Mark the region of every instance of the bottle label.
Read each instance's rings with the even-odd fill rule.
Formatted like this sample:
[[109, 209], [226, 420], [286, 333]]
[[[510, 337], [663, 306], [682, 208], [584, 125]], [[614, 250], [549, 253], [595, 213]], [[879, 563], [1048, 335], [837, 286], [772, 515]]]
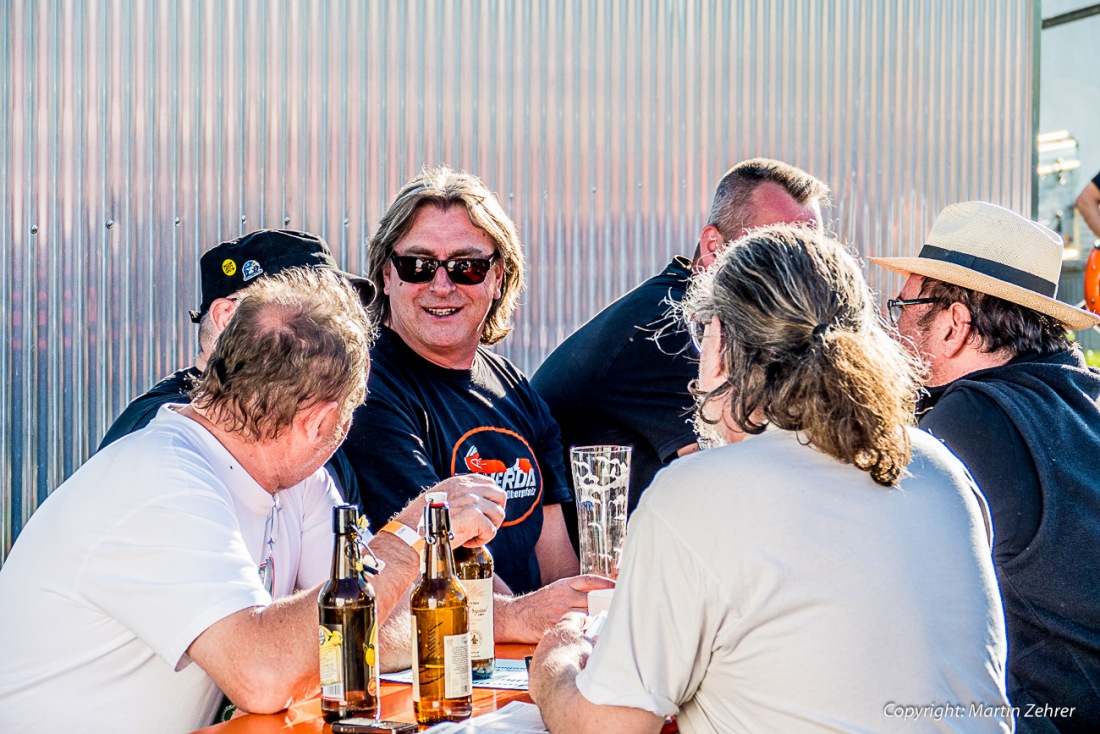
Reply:
[[420, 701], [420, 683], [418, 645], [417, 627], [416, 614], [410, 614], [411, 628], [412, 665], [413, 701]]
[[470, 633], [465, 634], [444, 636], [445, 698], [450, 699], [470, 696], [472, 692], [472, 668], [470, 654]]
[[370, 627], [369, 640], [364, 646], [364, 657], [369, 673], [369, 677], [367, 689], [368, 694], [373, 697], [378, 696], [379, 686], [378, 641], [377, 639], [378, 629], [377, 619]]
[[469, 608], [470, 632], [470, 657], [475, 661], [495, 658], [493, 602], [493, 578], [487, 579], [465, 579], [460, 582], [467, 593]]
[[345, 695], [343, 676], [343, 632], [342, 625], [334, 624], [330, 626], [319, 625], [320, 665], [320, 676], [323, 698], [343, 700]]

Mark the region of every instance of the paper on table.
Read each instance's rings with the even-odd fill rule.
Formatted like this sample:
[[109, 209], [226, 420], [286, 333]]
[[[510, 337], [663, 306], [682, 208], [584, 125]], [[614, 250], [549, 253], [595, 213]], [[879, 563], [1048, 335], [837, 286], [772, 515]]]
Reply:
[[[485, 688], [511, 690], [528, 690], [528, 676], [524, 660], [496, 659], [493, 674], [489, 679], [473, 681], [473, 687], [478, 688]], [[387, 673], [380, 676], [383, 680], [401, 683], [412, 683], [412, 670], [408, 669], [395, 673]]]
[[497, 711], [472, 718], [462, 722], [446, 722], [428, 729], [424, 734], [475, 734], [479, 732], [491, 732], [495, 734], [544, 734], [548, 732], [542, 720], [537, 705], [514, 700]]

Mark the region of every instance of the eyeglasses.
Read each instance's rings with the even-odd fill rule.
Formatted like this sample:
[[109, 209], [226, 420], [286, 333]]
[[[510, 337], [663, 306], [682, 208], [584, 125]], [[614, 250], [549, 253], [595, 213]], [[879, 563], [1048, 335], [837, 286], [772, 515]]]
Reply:
[[892, 324], [896, 325], [904, 308], [910, 306], [937, 303], [939, 299], [933, 298], [919, 298], [915, 299], [891, 299], [887, 301], [887, 307], [890, 319]]
[[688, 318], [686, 323], [689, 336], [693, 347], [697, 352], [701, 354], [703, 350], [703, 341], [706, 324], [701, 319], [699, 314], [694, 314]]
[[444, 260], [419, 256], [405, 256], [391, 255], [390, 261], [394, 266], [400, 280], [409, 283], [427, 283], [433, 279], [437, 270], [442, 266], [454, 285], [477, 285], [485, 280], [492, 265], [499, 254], [495, 253], [488, 258], [456, 258]]
[[281, 507], [281, 503], [278, 495], [274, 495], [272, 506], [266, 521], [264, 546], [267, 552], [265, 560], [257, 569], [262, 583], [266, 591], [273, 596], [275, 592], [276, 571], [273, 551], [279, 536], [279, 522]]

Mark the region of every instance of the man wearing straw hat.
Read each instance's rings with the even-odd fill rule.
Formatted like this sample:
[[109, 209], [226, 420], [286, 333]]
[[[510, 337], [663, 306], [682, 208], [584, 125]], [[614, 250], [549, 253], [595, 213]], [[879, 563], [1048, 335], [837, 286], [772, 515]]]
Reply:
[[926, 361], [928, 394], [919, 407], [920, 425], [941, 439], [969, 468], [992, 510], [995, 537], [994, 556], [1005, 607], [1009, 643], [1008, 688], [1012, 703], [1019, 708], [1019, 731], [1082, 731], [1100, 721], [1100, 373], [1088, 367], [1064, 330], [1095, 327], [1100, 317], [1055, 300], [1063, 243], [1057, 234], [1006, 209], [982, 201], [950, 205], [941, 212], [917, 258], [870, 258], [875, 263], [908, 277], [898, 297], [887, 304], [898, 329]]

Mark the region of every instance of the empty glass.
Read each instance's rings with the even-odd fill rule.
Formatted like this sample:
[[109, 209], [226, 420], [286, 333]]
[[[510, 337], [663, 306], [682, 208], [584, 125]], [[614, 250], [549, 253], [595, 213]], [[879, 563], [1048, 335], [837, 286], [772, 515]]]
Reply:
[[576, 496], [580, 550], [580, 573], [593, 573], [616, 578], [626, 532], [628, 492], [631, 448], [627, 446], [603, 445], [572, 447], [570, 451], [571, 466]]

